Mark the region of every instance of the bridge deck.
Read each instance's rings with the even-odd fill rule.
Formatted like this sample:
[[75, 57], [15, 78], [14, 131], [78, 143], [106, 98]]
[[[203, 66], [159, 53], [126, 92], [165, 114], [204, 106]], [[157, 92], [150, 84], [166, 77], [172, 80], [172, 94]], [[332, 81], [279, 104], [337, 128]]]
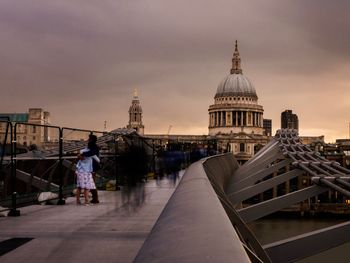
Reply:
[[[76, 206], [74, 198], [68, 198], [65, 206], [44, 206], [38, 205], [22, 208], [20, 217], [6, 217], [0, 218], [0, 257], [2, 263], [13, 262], [99, 262], [131, 262], [136, 255], [175, 188], [174, 182], [169, 179], [164, 179], [158, 182], [153, 180], [148, 182], [142, 187], [136, 188], [129, 195], [126, 190], [117, 192], [99, 191], [101, 204], [90, 206]], [[1, 256], [10, 238], [33, 238], [32, 240]]]

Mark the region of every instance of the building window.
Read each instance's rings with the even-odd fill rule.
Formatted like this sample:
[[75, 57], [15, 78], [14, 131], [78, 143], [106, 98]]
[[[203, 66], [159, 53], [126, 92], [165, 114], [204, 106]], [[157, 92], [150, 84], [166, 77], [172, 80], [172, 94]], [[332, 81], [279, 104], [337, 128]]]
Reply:
[[33, 126], [32, 128], [32, 132], [35, 133], [36, 133], [36, 126]]
[[244, 143], [240, 143], [240, 152], [245, 152], [245, 144]]
[[33, 140], [36, 140], [36, 136], [33, 136]]
[[233, 111], [232, 116], [232, 125], [235, 126], [236, 126], [236, 113], [237, 112]]
[[246, 112], [243, 112], [243, 126], [246, 126], [247, 125]]
[[224, 112], [226, 111], [222, 112], [222, 126], [225, 127], [226, 125], [226, 112]]

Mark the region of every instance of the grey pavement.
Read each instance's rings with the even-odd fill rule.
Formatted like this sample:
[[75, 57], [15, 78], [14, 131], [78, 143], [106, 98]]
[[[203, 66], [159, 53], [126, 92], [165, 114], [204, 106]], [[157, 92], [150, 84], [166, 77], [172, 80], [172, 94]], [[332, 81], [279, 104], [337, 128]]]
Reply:
[[7, 253], [0, 257], [0, 263], [15, 262], [79, 262], [132, 262], [152, 228], [175, 188], [174, 180], [166, 178], [160, 181], [152, 180], [130, 192], [125, 189], [121, 191], [98, 191], [101, 203], [93, 206], [79, 206], [75, 204], [75, 197], [68, 198], [66, 205], [61, 206], [53, 205], [36, 205], [21, 208], [21, 217], [0, 217], [0, 242], [12, 238], [33, 238], [32, 240]]

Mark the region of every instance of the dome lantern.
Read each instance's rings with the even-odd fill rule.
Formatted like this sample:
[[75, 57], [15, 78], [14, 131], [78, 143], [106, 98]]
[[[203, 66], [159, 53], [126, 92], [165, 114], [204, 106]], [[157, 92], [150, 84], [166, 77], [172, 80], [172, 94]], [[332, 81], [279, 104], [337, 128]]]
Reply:
[[238, 43], [236, 39], [235, 44], [235, 49], [232, 60], [232, 67], [230, 73], [233, 74], [242, 74], [241, 64], [241, 60], [240, 55], [238, 49]]

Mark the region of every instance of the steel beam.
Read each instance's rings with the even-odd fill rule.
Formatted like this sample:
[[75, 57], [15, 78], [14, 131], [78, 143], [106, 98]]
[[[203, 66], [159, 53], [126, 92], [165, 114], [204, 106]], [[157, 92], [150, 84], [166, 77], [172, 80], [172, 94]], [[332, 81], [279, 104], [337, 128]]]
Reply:
[[227, 190], [226, 191], [229, 195], [241, 190], [245, 188], [253, 185], [258, 181], [275, 172], [291, 163], [291, 160], [284, 160], [280, 162], [272, 165], [266, 168], [256, 171], [252, 174], [251, 175], [247, 175], [245, 178], [240, 181], [233, 183], [232, 182], [227, 186]]
[[291, 238], [286, 239], [263, 246], [263, 247], [269, 255], [273, 263], [283, 263], [294, 262], [301, 259], [317, 254], [321, 252], [340, 245], [350, 242], [350, 221], [340, 224], [304, 234]]
[[238, 203], [248, 199], [269, 189], [282, 183], [283, 183], [304, 173], [305, 172], [299, 169], [294, 169], [294, 170], [278, 175], [277, 176], [267, 180], [261, 182], [252, 186], [247, 187], [241, 190], [231, 193], [231, 195], [228, 191], [228, 197], [233, 204]]
[[[47, 187], [48, 181], [44, 179], [40, 178], [36, 176], [32, 176], [32, 175], [21, 170], [16, 169], [16, 178], [26, 183], [30, 183], [31, 181], [31, 185], [43, 191], [47, 191]], [[51, 183], [50, 186], [50, 190], [53, 191], [58, 191], [59, 187], [57, 184]]]
[[240, 215], [245, 222], [250, 222], [290, 206], [296, 203], [306, 200], [307, 198], [315, 196], [329, 190], [329, 188], [315, 185], [285, 195], [268, 200], [239, 210], [238, 211]]

